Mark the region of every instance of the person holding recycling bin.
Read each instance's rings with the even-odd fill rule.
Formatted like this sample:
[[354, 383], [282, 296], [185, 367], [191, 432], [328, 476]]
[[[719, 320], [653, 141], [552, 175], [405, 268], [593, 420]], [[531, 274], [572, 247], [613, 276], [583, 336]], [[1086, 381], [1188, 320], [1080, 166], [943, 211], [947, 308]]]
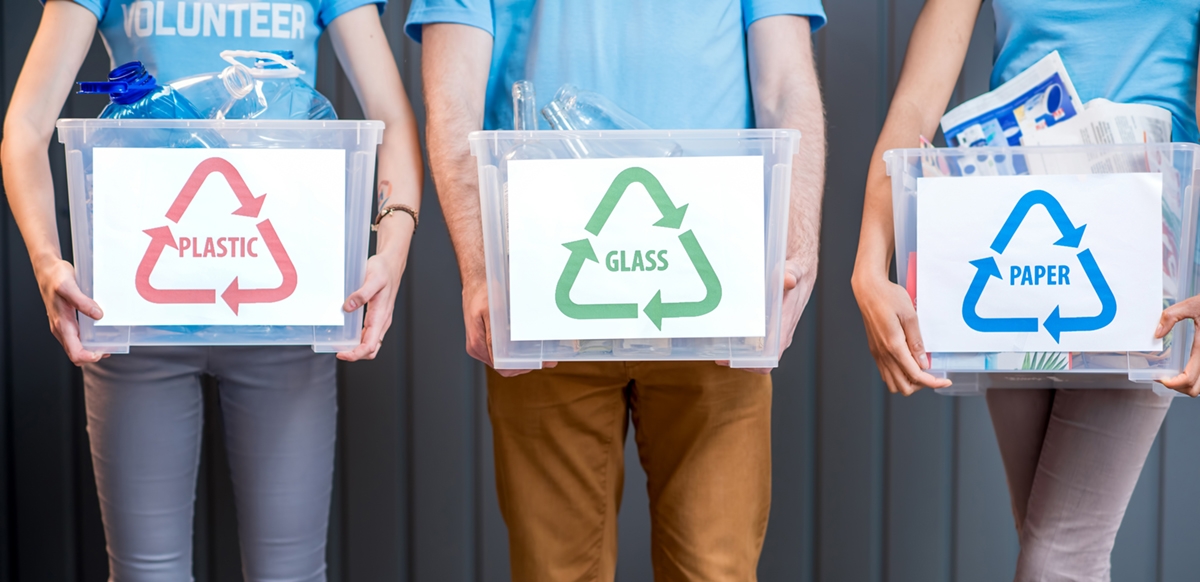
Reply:
[[[493, 365], [484, 240], [479, 173], [466, 136], [472, 131], [511, 127], [514, 112], [508, 95], [515, 82], [528, 79], [546, 103], [554, 89], [570, 82], [605, 96], [649, 126], [664, 129], [791, 127], [803, 132], [792, 173], [781, 347], [786, 347], [815, 282], [824, 154], [822, 106], [810, 36], [825, 20], [819, 0], [703, 0], [582, 2], [567, 0], [516, 3], [485, 0], [419, 0], [412, 3], [405, 31], [421, 43], [431, 169], [460, 269], [468, 354]], [[617, 559], [617, 513], [621, 502], [626, 432], [632, 417], [641, 460], [648, 479], [655, 579], [754, 580], [770, 507], [771, 378], [765, 373], [734, 369], [709, 361], [574, 361], [535, 371], [488, 370], [488, 408], [494, 439], [499, 505], [507, 526], [513, 580], [613, 580]]]
[[[1007, 477], [1014, 519], [1021, 546], [1016, 572], [1016, 581], [1107, 581], [1110, 577], [1110, 557], [1115, 538], [1147, 455], [1171, 402], [1149, 390], [988, 389], [986, 396]], [[1200, 8], [1189, 2], [1140, 3], [1116, 1], [1049, 3], [1026, 0], [994, 0], [997, 51], [990, 86], [999, 86], [1052, 52], [1058, 50], [1083, 101], [1102, 97], [1117, 103], [1149, 103], [1171, 112], [1175, 141], [1196, 141], [1197, 34]], [[918, 147], [920, 136], [933, 136], [958, 81], [981, 2], [927, 1], [914, 27], [901, 75], [869, 166], [860, 239], [852, 285], [863, 316], [872, 353], [889, 391], [909, 395], [923, 387], [947, 388], [951, 381], [931, 376], [913, 302], [904, 288], [888, 280], [894, 247], [892, 188], [882, 156], [889, 149]], [[1179, 318], [1200, 316], [1200, 302], [1193, 298], [1166, 310], [1158, 335], [1164, 335]], [[1163, 384], [1195, 394], [1200, 358], [1193, 358], [1186, 373]]]
[[56, 224], [55, 196], [47, 150], [60, 112], [98, 29], [115, 65], [138, 60], [160, 82], [225, 69], [220, 53], [228, 49], [292, 54], [307, 83], [314, 84], [318, 39], [326, 29], [367, 116], [387, 123], [377, 161], [380, 186], [405, 212], [383, 212], [379, 218], [377, 254], [367, 261], [365, 281], [341, 305], [347, 312], [367, 306], [361, 344], [336, 356], [349, 361], [374, 358], [388, 329], [416, 221], [422, 182], [422, 164], [414, 117], [379, 18], [386, 0], [302, 0], [258, 6], [225, 2], [148, 2], [128, 0], [49, 0], [11, 100], [4, 126], [2, 161], [6, 192], [29, 253], [53, 332], [72, 362], [83, 367], [88, 432], [108, 550], [111, 581], [189, 580], [192, 576], [192, 524], [202, 424], [201, 373], [217, 376], [237, 510], [245, 579], [300, 582], [324, 580], [336, 430], [336, 360], [332, 354], [317, 354], [308, 346], [221, 346], [133, 347], [127, 355], [111, 355], [84, 350], [80, 342], [76, 312], [103, 322], [103, 307], [80, 291], [72, 264], [63, 259]]

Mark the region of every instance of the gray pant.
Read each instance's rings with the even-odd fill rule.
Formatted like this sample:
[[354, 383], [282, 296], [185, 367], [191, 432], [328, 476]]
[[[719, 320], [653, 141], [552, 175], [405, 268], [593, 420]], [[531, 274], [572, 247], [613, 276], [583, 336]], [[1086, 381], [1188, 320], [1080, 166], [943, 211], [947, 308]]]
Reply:
[[1172, 400], [1141, 389], [1046, 390], [1004, 389], [987, 391], [987, 401], [1005, 467], [1015, 521], [1021, 547], [1016, 576], [1016, 582], [1106, 582], [1110, 580], [1110, 556], [1118, 530], [1146, 458]]
[[134, 348], [129, 355], [116, 355], [84, 368], [87, 424], [113, 582], [184, 582], [192, 579], [193, 513], [203, 420], [200, 374], [209, 373], [218, 379], [226, 445], [235, 498], [244, 576], [247, 581], [304, 582], [325, 580], [325, 548], [331, 497], [336, 425], [335, 358], [330, 354], [315, 354], [307, 347], [175, 347]]

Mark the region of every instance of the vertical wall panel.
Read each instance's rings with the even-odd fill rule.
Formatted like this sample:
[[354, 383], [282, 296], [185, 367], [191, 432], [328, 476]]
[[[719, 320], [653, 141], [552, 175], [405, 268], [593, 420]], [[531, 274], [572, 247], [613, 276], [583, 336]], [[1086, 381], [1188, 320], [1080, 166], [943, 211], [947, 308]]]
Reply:
[[[885, 393], [866, 347], [865, 334], [849, 284], [857, 243], [867, 163], [882, 121], [886, 81], [883, 69], [886, 41], [886, 3], [882, 1], [846, 1], [825, 3], [831, 25], [823, 33], [823, 58], [828, 126], [828, 164], [821, 250], [820, 304], [809, 307], [819, 312], [818, 335], [817, 503], [815, 565], [818, 580], [880, 581], [882, 577], [883, 422]], [[853, 77], [854, 83], [841, 81]]]
[[1007, 582], [1014, 577], [1018, 546], [1004, 473], [995, 436], [992, 430], [985, 400], [979, 397], [956, 398], [955, 464], [954, 531], [953, 579], [976, 582]]
[[[1197, 452], [1197, 445], [1200, 441], [1200, 400], [1176, 397], [1167, 416], [1160, 439], [1163, 457], [1159, 504], [1155, 511], [1161, 514], [1159, 556], [1161, 563], [1158, 582], [1171, 582], [1192, 579], [1200, 569], [1200, 552], [1196, 551], [1195, 541], [1200, 533], [1200, 499], [1196, 494], [1197, 484], [1200, 484], [1200, 456]], [[1124, 541], [1119, 533], [1118, 544]]]
[[1112, 557], [1112, 578], [1119, 581], [1128, 580], [1151, 581], [1158, 580], [1160, 557], [1158, 550], [1160, 539], [1160, 501], [1163, 452], [1161, 433], [1149, 453], [1117, 536]]

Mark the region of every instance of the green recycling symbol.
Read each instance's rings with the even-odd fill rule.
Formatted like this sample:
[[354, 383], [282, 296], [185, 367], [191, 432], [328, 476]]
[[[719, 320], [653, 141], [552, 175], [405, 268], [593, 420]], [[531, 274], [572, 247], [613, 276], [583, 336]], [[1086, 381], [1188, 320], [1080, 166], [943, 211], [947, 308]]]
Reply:
[[[699, 317], [712, 312], [720, 303], [722, 296], [721, 283], [692, 230], [688, 230], [678, 235], [683, 248], [696, 269], [705, 287], [705, 298], [692, 302], [663, 302], [660, 289], [642, 310], [655, 326], [661, 331], [663, 318]], [[679, 230], [688, 205], [675, 206], [656, 177], [644, 168], [630, 167], [619, 174], [612, 182], [584, 229], [593, 236], [598, 236], [621, 198], [630, 185], [637, 183], [644, 187], [663, 217], [652, 225]], [[580, 304], [570, 299], [570, 293], [585, 261], [599, 262], [588, 237], [563, 244], [572, 252], [557, 283], [555, 296], [557, 308], [568, 317], [581, 320], [604, 319], [635, 319], [639, 317], [637, 303], [614, 303]]]

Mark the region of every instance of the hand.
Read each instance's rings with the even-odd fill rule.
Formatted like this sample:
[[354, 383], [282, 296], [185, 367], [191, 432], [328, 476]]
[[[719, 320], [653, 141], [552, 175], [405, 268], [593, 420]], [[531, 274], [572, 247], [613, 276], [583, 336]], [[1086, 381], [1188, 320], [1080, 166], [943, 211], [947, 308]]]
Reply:
[[854, 293], [863, 316], [871, 352], [890, 392], [911, 395], [922, 387], [943, 388], [952, 385], [948, 379], [939, 379], [926, 372], [928, 359], [921, 338], [915, 309], [909, 296], [903, 287], [881, 278], [863, 281], [856, 277], [853, 283]]
[[[815, 268], [811, 274], [800, 266], [799, 262], [789, 259], [785, 264], [784, 293], [782, 301], [782, 319], [780, 331], [780, 359], [784, 352], [791, 344], [795, 330], [804, 308], [809, 300], [815, 280]], [[774, 368], [747, 368], [748, 371], [768, 376]], [[728, 361], [717, 361], [721, 365], [729, 365]], [[801, 279], [805, 279], [805, 285], [800, 285]]]
[[1164, 310], [1155, 333], [1155, 338], [1162, 338], [1174, 328], [1175, 324], [1184, 319], [1191, 319], [1198, 333], [1194, 337], [1192, 348], [1185, 370], [1172, 378], [1160, 382], [1165, 386], [1192, 397], [1200, 396], [1200, 324], [1196, 321], [1200, 313], [1200, 295], [1177, 303]]
[[[486, 283], [482, 280], [472, 282], [464, 286], [462, 294], [463, 298], [463, 309], [466, 337], [466, 350], [470, 356], [494, 368], [494, 361], [492, 355], [492, 340], [490, 326], [490, 311]], [[505, 369], [495, 371], [503, 377], [511, 377], [534, 371], [530, 369]], [[556, 367], [557, 362], [542, 362], [543, 369]]]
[[77, 312], [81, 312], [96, 320], [103, 318], [103, 312], [95, 301], [82, 293], [75, 280], [75, 271], [70, 263], [61, 259], [57, 259], [40, 271], [37, 276], [40, 290], [46, 309], [51, 330], [73, 364], [80, 366], [86, 363], [94, 363], [109, 355], [85, 350], [81, 343], [77, 318]]
[[397, 259], [391, 254], [382, 255], [378, 253], [367, 260], [364, 284], [347, 298], [343, 306], [343, 311], [352, 312], [365, 304], [367, 307], [364, 319], [365, 326], [362, 333], [360, 344], [351, 350], [337, 353], [337, 358], [344, 361], [370, 360], [375, 358], [382, 345], [384, 336], [392, 323], [395, 300], [407, 262], [403, 258]]

